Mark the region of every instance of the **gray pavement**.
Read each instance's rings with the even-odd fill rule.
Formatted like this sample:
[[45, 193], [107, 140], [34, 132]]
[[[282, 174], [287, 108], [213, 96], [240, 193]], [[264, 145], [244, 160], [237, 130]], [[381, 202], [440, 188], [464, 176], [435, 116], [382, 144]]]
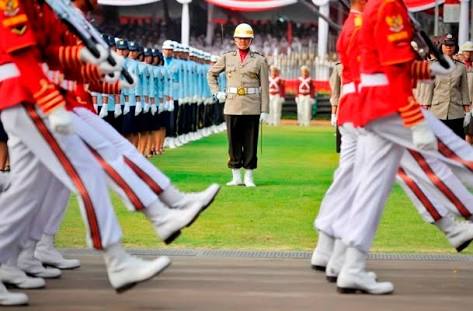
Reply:
[[[337, 293], [334, 285], [326, 282], [323, 274], [312, 270], [308, 262], [309, 253], [213, 251], [173, 250], [163, 251], [172, 255], [173, 264], [160, 276], [120, 295], [115, 294], [108, 284], [102, 259], [97, 253], [80, 250], [69, 250], [65, 253], [70, 256], [79, 256], [83, 267], [74, 271], [65, 271], [61, 279], [48, 281], [47, 290], [27, 290], [31, 303], [29, 307], [7, 309], [10, 310], [199, 310], [338, 310], [473, 310], [473, 256], [433, 255], [429, 256], [378, 254], [372, 256], [367, 266], [378, 274], [379, 279], [392, 281], [397, 289], [391, 296], [342, 295]], [[155, 252], [136, 250], [138, 254], [148, 257]]]

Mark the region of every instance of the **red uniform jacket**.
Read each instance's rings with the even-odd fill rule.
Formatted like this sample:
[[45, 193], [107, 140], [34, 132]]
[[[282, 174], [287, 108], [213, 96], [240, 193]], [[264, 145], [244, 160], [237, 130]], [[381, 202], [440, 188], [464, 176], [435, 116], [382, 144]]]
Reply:
[[310, 95], [311, 98], [315, 97], [315, 90], [311, 77], [303, 78], [305, 77], [299, 77], [297, 81], [297, 95]]
[[415, 125], [423, 119], [419, 105], [415, 102], [412, 92], [412, 65], [415, 59], [415, 54], [410, 45], [413, 35], [413, 28], [410, 22], [405, 5], [399, 0], [369, 0], [364, 10], [362, 26], [360, 32], [359, 44], [361, 49], [361, 86], [360, 125], [364, 125], [371, 121], [399, 112], [406, 114], [405, 124], [409, 126]]
[[274, 95], [278, 94], [282, 97], [285, 97], [285, 84], [283, 79], [279, 76], [278, 76], [274, 78], [270, 76], [269, 79], [269, 91], [270, 95]]
[[359, 118], [359, 97], [358, 90], [360, 79], [360, 74], [359, 70], [360, 62], [360, 50], [357, 42], [362, 23], [362, 19], [361, 12], [357, 11], [351, 10], [343, 26], [337, 42], [337, 50], [342, 67], [342, 72], [341, 76], [342, 84], [342, 91], [338, 109], [338, 116], [337, 121], [339, 125], [346, 123], [352, 123], [357, 126], [360, 123]]
[[23, 102], [36, 103], [46, 114], [59, 106], [65, 105], [64, 98], [60, 94], [58, 88], [47, 78], [40, 64], [45, 63], [53, 70], [60, 70], [67, 79], [80, 82], [101, 80], [101, 76], [96, 66], [82, 64], [79, 58], [80, 46], [64, 41], [67, 31], [64, 26], [45, 3], [34, 0], [17, 0], [13, 1], [2, 1], [0, 7], [0, 67], [0, 72], [4, 68], [10, 68], [10, 75], [0, 81], [0, 109], [4, 109]]

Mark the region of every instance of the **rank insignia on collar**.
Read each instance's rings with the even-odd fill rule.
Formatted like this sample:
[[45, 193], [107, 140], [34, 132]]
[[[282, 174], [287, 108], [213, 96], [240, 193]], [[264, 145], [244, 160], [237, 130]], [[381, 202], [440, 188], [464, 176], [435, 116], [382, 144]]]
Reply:
[[11, 30], [14, 34], [19, 35], [23, 35], [27, 29], [27, 26], [25, 25], [21, 25], [23, 26], [18, 26], [14, 28], [11, 29], [13, 30]]
[[0, 10], [3, 11], [4, 15], [7, 16], [14, 16], [18, 14], [20, 10], [18, 0], [0, 0]]
[[400, 32], [403, 28], [403, 19], [401, 15], [398, 15], [394, 16], [387, 16], [386, 19], [385, 18], [387, 24], [392, 32]]

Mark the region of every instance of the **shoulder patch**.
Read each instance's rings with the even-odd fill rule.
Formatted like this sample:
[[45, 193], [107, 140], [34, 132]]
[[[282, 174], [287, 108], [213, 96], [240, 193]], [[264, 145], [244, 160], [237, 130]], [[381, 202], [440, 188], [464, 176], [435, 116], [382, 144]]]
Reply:
[[354, 23], [355, 27], [361, 27], [362, 25], [362, 17], [359, 15], [354, 18]]
[[257, 51], [253, 51], [252, 49], [251, 53], [256, 54], [262, 57], [264, 57], [264, 56], [261, 52]]
[[20, 9], [19, 6], [18, 0], [0, 0], [0, 11], [3, 11], [4, 15], [8, 17], [9, 15], [9, 17], [17, 15]]

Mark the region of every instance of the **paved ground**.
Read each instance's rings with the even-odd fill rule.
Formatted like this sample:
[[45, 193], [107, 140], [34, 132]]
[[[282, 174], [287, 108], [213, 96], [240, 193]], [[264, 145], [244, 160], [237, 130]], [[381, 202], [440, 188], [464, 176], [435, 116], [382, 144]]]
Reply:
[[[88, 251], [70, 251], [68, 255], [79, 255], [83, 266], [77, 271], [66, 271], [61, 279], [49, 281], [47, 290], [27, 291], [31, 301], [30, 307], [21, 310], [201, 310], [209, 311], [216, 310], [369, 310], [473, 310], [473, 257], [432, 256], [428, 257], [379, 255], [369, 261], [369, 268], [375, 270], [380, 279], [393, 281], [397, 290], [392, 296], [341, 295], [336, 292], [334, 285], [326, 283], [323, 275], [310, 269], [308, 265], [308, 253], [297, 253], [287, 256], [282, 253], [263, 253], [258, 254], [244, 253], [212, 252], [203, 254], [190, 251], [181, 251], [179, 256], [172, 256], [173, 265], [160, 276], [121, 295], [117, 295], [108, 285], [101, 257]], [[145, 257], [150, 256], [144, 251]], [[21, 308], [8, 308], [14, 310]]]

